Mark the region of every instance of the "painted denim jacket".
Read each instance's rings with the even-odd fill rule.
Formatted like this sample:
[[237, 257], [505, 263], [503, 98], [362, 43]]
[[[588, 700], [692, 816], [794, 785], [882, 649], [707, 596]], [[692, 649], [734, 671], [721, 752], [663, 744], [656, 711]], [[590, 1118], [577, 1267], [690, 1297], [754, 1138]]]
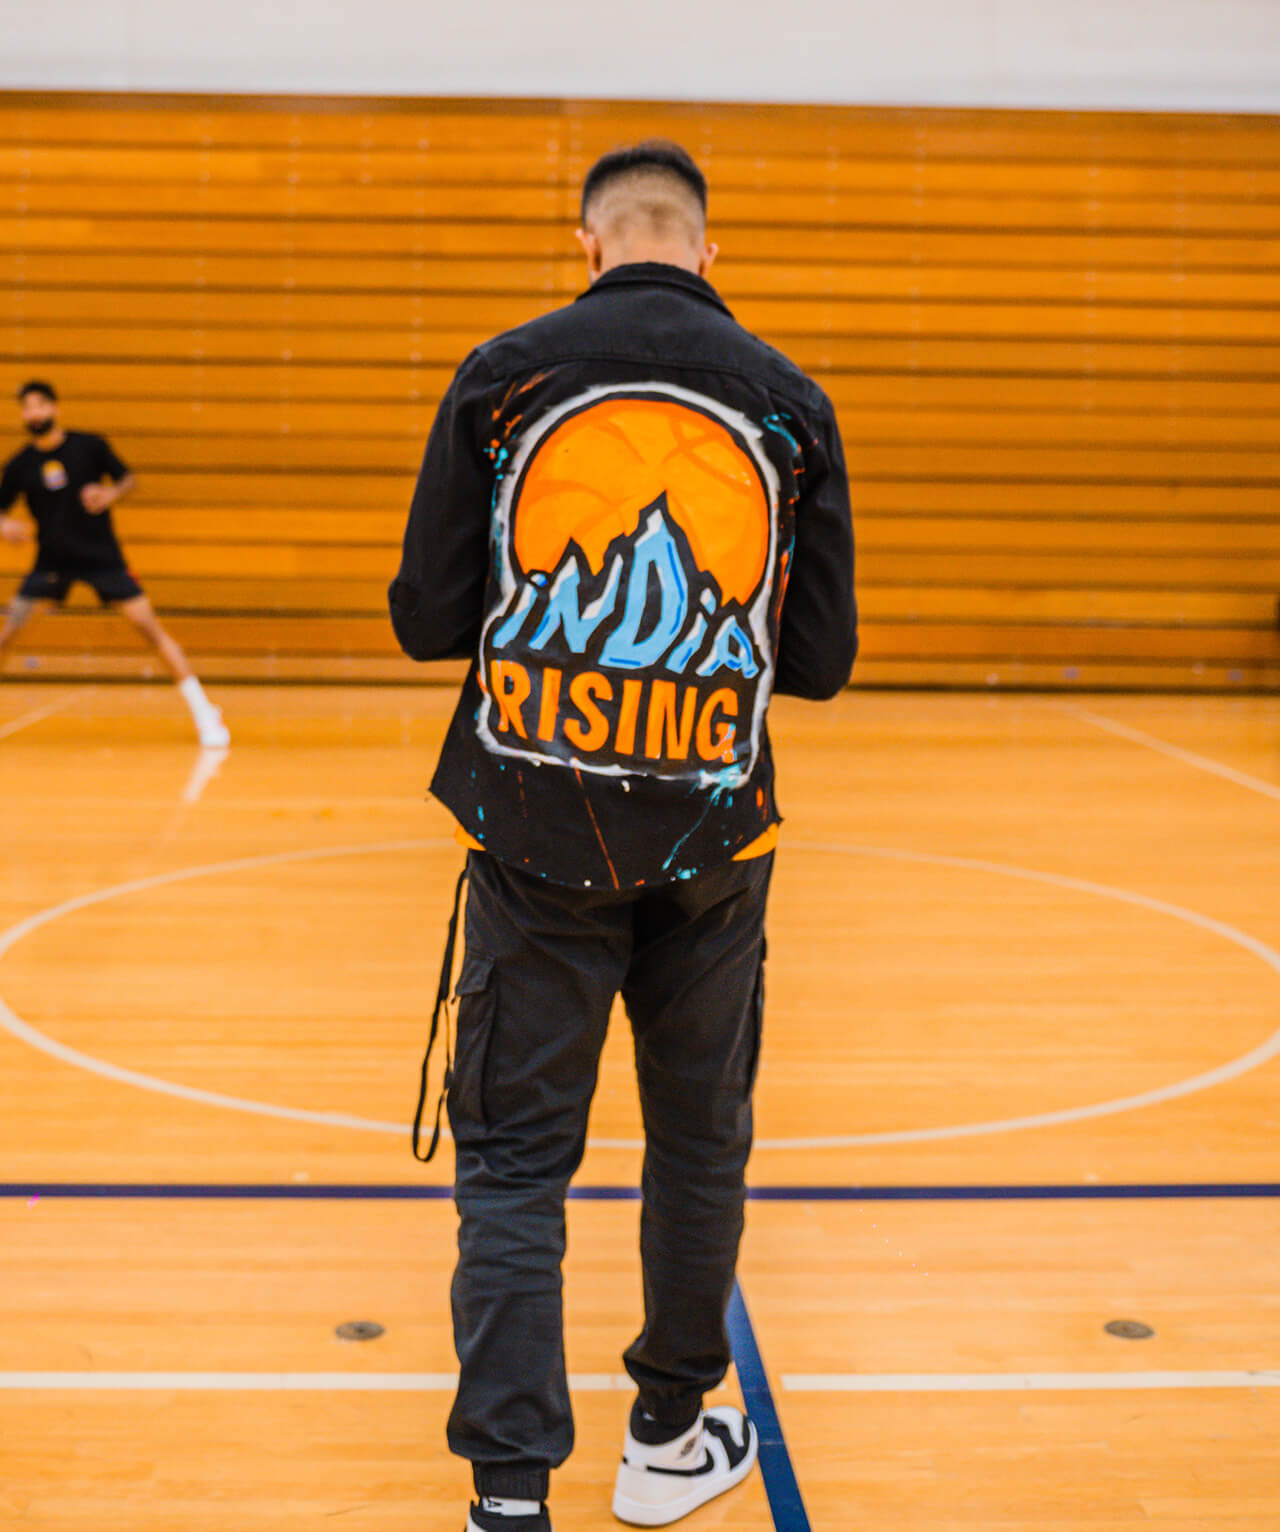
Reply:
[[428, 442], [390, 600], [395, 632], [407, 653], [421, 660], [463, 656], [473, 661], [431, 786], [473, 840], [492, 854], [556, 882], [621, 889], [686, 877], [734, 857], [778, 822], [766, 717], [773, 692], [827, 699], [846, 684], [857, 648], [848, 480], [833, 412], [823, 392], [789, 361], [739, 326], [707, 282], [674, 266], [632, 265], [609, 271], [573, 304], [488, 342], [470, 355], [449, 386]]

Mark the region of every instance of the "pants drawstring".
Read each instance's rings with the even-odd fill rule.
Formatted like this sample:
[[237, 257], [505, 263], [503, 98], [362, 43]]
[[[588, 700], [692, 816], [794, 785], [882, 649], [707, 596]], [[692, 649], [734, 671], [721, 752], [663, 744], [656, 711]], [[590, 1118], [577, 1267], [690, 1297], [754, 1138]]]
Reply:
[[[457, 880], [452, 911], [448, 924], [443, 962], [427, 1045], [421, 1069], [420, 1091], [413, 1123], [412, 1145], [414, 1157], [422, 1163], [429, 1163], [437, 1151], [441, 1135], [442, 1113], [452, 1078], [452, 1052], [448, 1006], [462, 893], [468, 874], [465, 868]], [[429, 1064], [442, 1020], [444, 1024], [444, 1038], [446, 1061], [440, 1094], [436, 1104], [433, 1133], [425, 1156], [419, 1152], [423, 1118], [428, 1086]]]

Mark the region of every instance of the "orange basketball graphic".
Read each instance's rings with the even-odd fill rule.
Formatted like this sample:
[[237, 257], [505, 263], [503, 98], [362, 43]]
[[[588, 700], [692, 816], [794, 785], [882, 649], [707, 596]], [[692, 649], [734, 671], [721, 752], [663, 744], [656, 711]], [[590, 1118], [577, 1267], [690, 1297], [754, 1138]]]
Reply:
[[571, 541], [577, 543], [593, 572], [600, 573], [608, 547], [616, 538], [636, 533], [643, 512], [665, 494], [669, 514], [685, 535], [698, 568], [715, 578], [723, 597], [746, 605], [761, 584], [771, 546], [769, 496], [754, 462], [725, 425], [692, 407], [672, 400], [614, 396], [572, 415], [552, 430], [538, 448], [519, 488], [512, 534], [513, 551], [524, 574], [555, 571]]
[[768, 616], [776, 536], [777, 480], [754, 423], [687, 389], [656, 384], [588, 391], [529, 429], [495, 502], [503, 549], [499, 600], [490, 610], [481, 642], [482, 706], [478, 715], [480, 739], [495, 753], [587, 772], [648, 775], [730, 788], [748, 777], [760, 748], [763, 707], [773, 672]]

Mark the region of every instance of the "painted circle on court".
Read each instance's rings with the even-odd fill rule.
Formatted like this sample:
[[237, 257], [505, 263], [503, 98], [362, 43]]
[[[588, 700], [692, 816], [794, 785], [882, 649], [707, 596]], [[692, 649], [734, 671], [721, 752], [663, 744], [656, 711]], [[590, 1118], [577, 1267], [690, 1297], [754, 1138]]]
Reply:
[[[1280, 1028], [1254, 1049], [1209, 1071], [1143, 1093], [1107, 1101], [1004, 1120], [882, 1132], [756, 1140], [756, 1150], [771, 1151], [852, 1148], [976, 1136], [1052, 1126], [1153, 1106], [1226, 1083], [1280, 1056]], [[796, 841], [787, 850], [827, 856], [855, 856], [944, 867], [1052, 886], [1161, 914], [1217, 936], [1251, 954], [1280, 976], [1280, 952], [1237, 928], [1193, 910], [1115, 886], [998, 862], [865, 845]], [[0, 1028], [50, 1056], [104, 1078], [207, 1105], [321, 1125], [408, 1136], [410, 1124], [385, 1122], [349, 1114], [313, 1111], [202, 1090], [124, 1068], [61, 1044], [21, 1019], [0, 996]], [[34, 914], [0, 934], [0, 960], [24, 937], [66, 915], [118, 898], [184, 882], [270, 866], [354, 856], [364, 856], [453, 847], [453, 840], [435, 838], [304, 849], [202, 865], [137, 879], [73, 898]], [[642, 1149], [643, 1140], [591, 1138], [593, 1148]]]

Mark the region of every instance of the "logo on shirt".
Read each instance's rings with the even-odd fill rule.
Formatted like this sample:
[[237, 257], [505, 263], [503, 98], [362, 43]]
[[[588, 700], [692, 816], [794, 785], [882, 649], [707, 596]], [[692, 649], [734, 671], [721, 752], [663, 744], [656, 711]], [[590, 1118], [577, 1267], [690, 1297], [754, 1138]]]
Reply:
[[734, 786], [746, 779], [755, 764], [773, 674], [768, 615], [775, 565], [778, 481], [761, 445], [762, 431], [745, 416], [688, 389], [655, 384], [593, 389], [556, 408], [528, 429], [510, 461], [499, 452], [494, 532], [501, 599], [486, 621], [481, 641], [479, 739], [497, 754], [606, 774], [644, 772], [705, 786]]
[[46, 461], [42, 465], [42, 475], [45, 488], [51, 491], [57, 491], [66, 487], [68, 483], [68, 476], [64, 465], [55, 459]]

